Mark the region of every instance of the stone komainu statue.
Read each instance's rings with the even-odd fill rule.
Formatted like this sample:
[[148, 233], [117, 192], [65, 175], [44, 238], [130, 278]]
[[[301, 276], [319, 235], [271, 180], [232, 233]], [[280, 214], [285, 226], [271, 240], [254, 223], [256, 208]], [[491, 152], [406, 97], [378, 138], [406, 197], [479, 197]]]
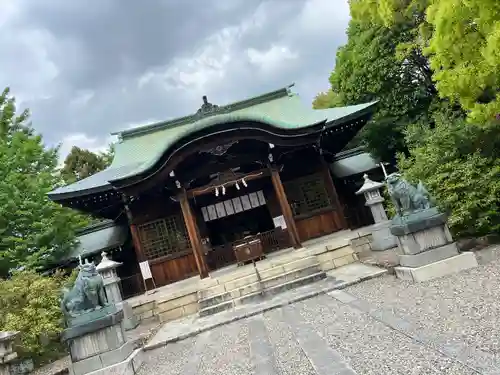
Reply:
[[415, 187], [406, 180], [398, 173], [393, 173], [386, 177], [386, 181], [388, 188], [388, 192], [396, 206], [397, 211], [402, 215], [409, 214], [413, 212], [431, 208], [430, 198], [429, 194], [421, 182]]
[[73, 287], [71, 290], [66, 290], [61, 302], [61, 309], [66, 319], [106, 306], [107, 302], [104, 289], [103, 280], [97, 271], [96, 266], [92, 263], [87, 263], [79, 266], [80, 269], [77, 278]]

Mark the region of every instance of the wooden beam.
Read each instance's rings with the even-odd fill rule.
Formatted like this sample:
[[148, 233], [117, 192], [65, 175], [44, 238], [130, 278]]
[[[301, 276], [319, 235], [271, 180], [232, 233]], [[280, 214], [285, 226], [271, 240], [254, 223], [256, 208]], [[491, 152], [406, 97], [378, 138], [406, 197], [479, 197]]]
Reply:
[[343, 208], [336, 190], [334, 182], [331, 174], [330, 169], [328, 164], [324, 158], [323, 155], [319, 155], [320, 161], [322, 165], [322, 171], [324, 178], [326, 186], [327, 191], [335, 207], [338, 214], [338, 218], [340, 222], [342, 229], [348, 229], [348, 225], [345, 216]]
[[289, 234], [291, 242], [293, 247], [297, 249], [302, 247], [294, 218], [280, 177], [278, 169], [270, 167], [271, 178], [276, 195], [283, 215], [287, 226], [287, 230]]
[[203, 252], [203, 248], [198, 227], [190, 205], [188, 196], [186, 190], [183, 188], [181, 192], [178, 196], [185, 223], [195, 259], [199, 273], [201, 278], [205, 278], [209, 276], [209, 272], [208, 269]]
[[[217, 183], [213, 183], [208, 185], [193, 189], [186, 191], [189, 198], [207, 194], [213, 194], [216, 187], [221, 186]], [[235, 175], [235, 181], [239, 181], [244, 178], [246, 182], [253, 180], [259, 179], [265, 176], [270, 175], [268, 169], [262, 169], [254, 172], [251, 172], [244, 175]]]

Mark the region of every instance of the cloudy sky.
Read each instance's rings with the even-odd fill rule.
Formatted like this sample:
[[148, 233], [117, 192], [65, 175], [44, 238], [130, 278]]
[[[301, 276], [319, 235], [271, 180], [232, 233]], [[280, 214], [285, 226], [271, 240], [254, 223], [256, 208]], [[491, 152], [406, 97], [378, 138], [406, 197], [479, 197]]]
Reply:
[[347, 0], [49, 0], [0, 0], [0, 89], [9, 85], [20, 106], [31, 108], [34, 127], [43, 134], [49, 144], [63, 143], [62, 154], [74, 145], [96, 150], [105, 146], [110, 141], [109, 132], [191, 113], [198, 109], [203, 95], [207, 95], [211, 103], [222, 104], [267, 92], [295, 82], [295, 90], [309, 106], [316, 93], [328, 87], [328, 76], [333, 67], [336, 49], [346, 41], [345, 32], [349, 17]]

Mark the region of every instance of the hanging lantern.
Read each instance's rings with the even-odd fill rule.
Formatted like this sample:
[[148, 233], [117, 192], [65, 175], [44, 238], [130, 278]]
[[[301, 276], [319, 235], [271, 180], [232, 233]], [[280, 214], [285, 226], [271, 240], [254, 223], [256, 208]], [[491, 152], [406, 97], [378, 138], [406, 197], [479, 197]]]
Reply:
[[222, 187], [222, 195], [225, 195], [226, 191], [224, 184]]
[[236, 189], [239, 190], [240, 190], [240, 187], [237, 181], [235, 184]]
[[218, 197], [219, 195], [219, 191], [217, 186], [215, 189], [215, 196]]
[[245, 187], [247, 187], [248, 186], [244, 178], [243, 177], [241, 181], [243, 185]]

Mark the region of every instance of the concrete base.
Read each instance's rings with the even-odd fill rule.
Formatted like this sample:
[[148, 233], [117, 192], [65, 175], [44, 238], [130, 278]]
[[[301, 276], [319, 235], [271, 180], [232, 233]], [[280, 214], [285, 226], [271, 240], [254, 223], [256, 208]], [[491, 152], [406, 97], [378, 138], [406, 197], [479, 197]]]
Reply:
[[80, 325], [72, 326], [64, 330], [62, 334], [62, 341], [66, 343], [69, 347], [70, 351], [71, 364], [69, 368], [70, 375], [82, 375], [102, 371], [108, 372], [110, 368], [127, 361], [134, 351], [134, 343], [126, 340], [123, 323], [124, 313], [120, 308], [115, 308], [116, 312], [94, 320], [88, 318], [94, 316], [92, 312], [78, 316], [79, 321], [88, 321]]
[[7, 363], [3, 362], [2, 364], [2, 360], [0, 357], [0, 375], [24, 375], [32, 372], [34, 368], [34, 364], [32, 359], [16, 359]]
[[459, 251], [455, 242], [442, 246], [413, 255], [399, 255], [400, 262], [400, 266], [405, 267], [420, 267], [443, 260], [449, 258], [459, 255]]
[[132, 308], [129, 303], [125, 301], [120, 301], [122, 302], [117, 303], [118, 308], [122, 309], [124, 314], [123, 323], [124, 329], [128, 331], [129, 330], [135, 329], [139, 324], [138, 320], [134, 314]]
[[[110, 366], [105, 367], [101, 369], [95, 371], [87, 372], [86, 375], [136, 375], [138, 372], [144, 361], [144, 353], [142, 349], [136, 349], [123, 361]], [[70, 375], [74, 375], [73, 374], [70, 368]]]
[[397, 238], [390, 232], [391, 221], [388, 220], [384, 222], [377, 223], [371, 226], [372, 232], [372, 240], [371, 249], [374, 251], [382, 251], [393, 248], [398, 246]]
[[406, 267], [395, 267], [396, 276], [401, 279], [416, 282], [422, 282], [449, 275], [478, 266], [477, 259], [473, 253], [467, 252], [469, 253], [464, 253], [442, 260], [416, 268]]
[[107, 351], [103, 353], [89, 357], [79, 361], [72, 363], [69, 369], [70, 375], [82, 375], [99, 371], [109, 370], [109, 368], [126, 361], [134, 351], [132, 342], [126, 342], [118, 348], [113, 350]]

